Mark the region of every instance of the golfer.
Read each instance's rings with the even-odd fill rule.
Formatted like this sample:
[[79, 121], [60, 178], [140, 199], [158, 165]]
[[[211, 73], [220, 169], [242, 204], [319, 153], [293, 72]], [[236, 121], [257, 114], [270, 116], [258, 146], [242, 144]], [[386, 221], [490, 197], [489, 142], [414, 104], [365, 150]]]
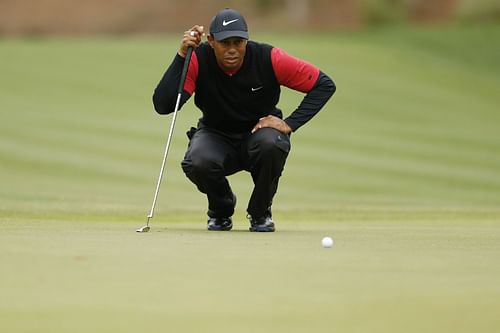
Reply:
[[[251, 174], [254, 186], [247, 208], [251, 232], [275, 232], [271, 208], [290, 148], [290, 135], [316, 115], [334, 93], [336, 88], [332, 80], [315, 66], [294, 57], [279, 48], [249, 40], [247, 24], [241, 13], [231, 9], [224, 9], [216, 14], [211, 21], [206, 43], [201, 41], [206, 32], [203, 26], [196, 25], [184, 33], [178, 52], [154, 91], [153, 100], [155, 110], [160, 114], [171, 113], [176, 103], [177, 91], [185, 58], [189, 47], [195, 48], [190, 61], [180, 104], [182, 106], [194, 93], [194, 103], [203, 112], [196, 127], [187, 133], [190, 140], [186, 154], [181, 164], [185, 174], [208, 199], [208, 230], [227, 231], [232, 229], [232, 216], [237, 202], [226, 176], [245, 170]], [[280, 85], [306, 94], [299, 106], [284, 120], [282, 111], [276, 107], [280, 97]]]

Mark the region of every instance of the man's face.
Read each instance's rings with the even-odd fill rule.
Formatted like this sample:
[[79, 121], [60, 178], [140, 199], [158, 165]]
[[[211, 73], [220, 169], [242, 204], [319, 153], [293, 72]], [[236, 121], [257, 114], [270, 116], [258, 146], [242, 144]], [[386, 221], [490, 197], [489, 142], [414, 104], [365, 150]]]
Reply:
[[243, 62], [246, 51], [247, 40], [242, 38], [234, 37], [229, 38], [219, 41], [215, 40], [212, 35], [208, 35], [208, 40], [211, 46], [213, 47], [216, 58], [219, 65], [224, 71], [232, 71], [236, 70], [240, 68]]

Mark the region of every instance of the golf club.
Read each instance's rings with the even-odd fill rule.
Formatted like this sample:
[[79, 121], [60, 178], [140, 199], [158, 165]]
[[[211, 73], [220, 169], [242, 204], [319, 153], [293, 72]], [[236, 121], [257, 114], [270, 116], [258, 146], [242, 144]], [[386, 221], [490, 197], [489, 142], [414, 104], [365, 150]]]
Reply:
[[149, 223], [151, 218], [153, 218], [154, 212], [159, 191], [164, 171], [165, 165], [169, 150], [172, 136], [180, 103], [188, 68], [193, 48], [189, 47], [187, 51], [183, 68], [181, 75], [177, 98], [177, 99], [170, 128], [164, 154], [159, 176], [150, 212], [147, 217], [147, 221], [146, 225], [136, 230], [136, 232], [142, 233], [150, 231]]

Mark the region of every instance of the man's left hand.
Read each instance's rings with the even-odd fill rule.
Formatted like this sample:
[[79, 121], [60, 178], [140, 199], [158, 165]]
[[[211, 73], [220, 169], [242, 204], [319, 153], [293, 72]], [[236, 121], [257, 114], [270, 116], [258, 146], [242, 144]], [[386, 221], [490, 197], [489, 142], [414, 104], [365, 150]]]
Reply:
[[289, 134], [293, 131], [292, 130], [287, 123], [283, 120], [277, 117], [272, 115], [268, 115], [268, 116], [260, 118], [259, 121], [254, 127], [251, 132], [254, 133], [258, 130], [265, 127], [270, 127], [275, 129], [285, 134]]

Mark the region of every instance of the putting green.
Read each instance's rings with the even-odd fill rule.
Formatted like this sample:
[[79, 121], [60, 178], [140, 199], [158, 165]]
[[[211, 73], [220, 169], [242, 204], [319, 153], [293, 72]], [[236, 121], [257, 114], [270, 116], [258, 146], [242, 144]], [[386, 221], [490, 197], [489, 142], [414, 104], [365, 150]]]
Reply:
[[[306, 214], [275, 214], [279, 229], [275, 234], [254, 234], [246, 231], [247, 225], [238, 219], [233, 232], [205, 232], [194, 214], [178, 214], [159, 217], [150, 234], [135, 234], [136, 220], [124, 218], [120, 223], [83, 218], [77, 221], [57, 220], [15, 220], [2, 222], [1, 245], [2, 278], [0, 310], [2, 331], [17, 332], [168, 331], [189, 332], [202, 331], [239, 332], [301, 332], [313, 328], [326, 331], [415, 332], [429, 331], [450, 332], [486, 332], [498, 326], [498, 305], [500, 267], [497, 263], [500, 249], [500, 212], [484, 211], [402, 211], [348, 209]], [[319, 242], [324, 235], [331, 235], [336, 242], [331, 249], [324, 249]]]

